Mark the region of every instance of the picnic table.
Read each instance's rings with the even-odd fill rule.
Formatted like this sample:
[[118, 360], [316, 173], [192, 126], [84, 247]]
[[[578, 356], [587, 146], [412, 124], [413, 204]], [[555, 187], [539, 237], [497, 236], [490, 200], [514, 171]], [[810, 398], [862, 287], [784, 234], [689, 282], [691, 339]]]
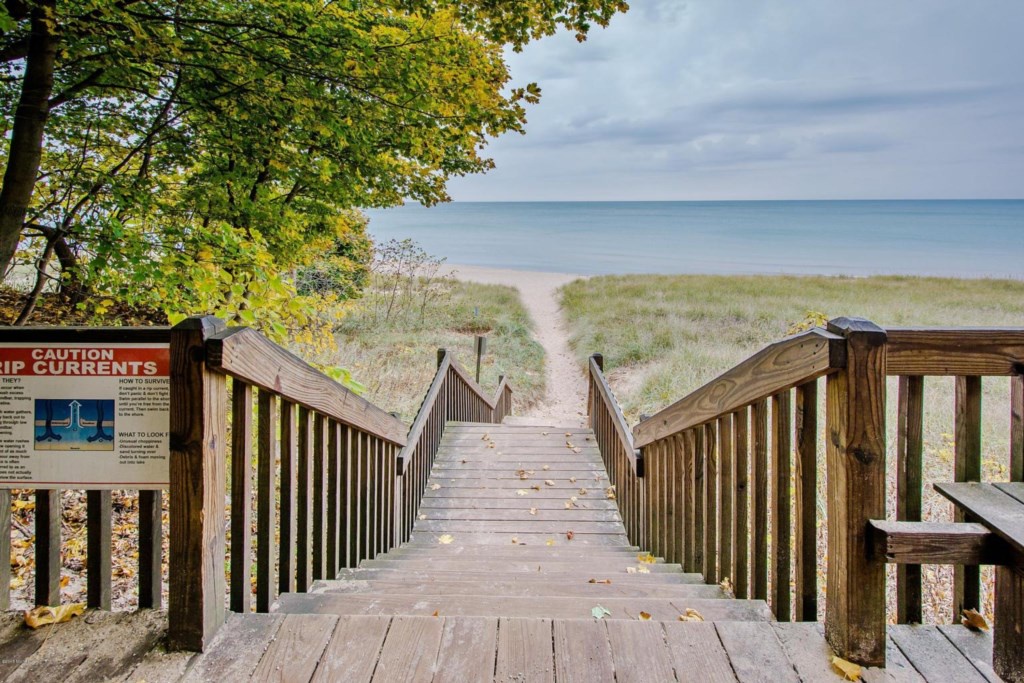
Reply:
[[993, 638], [993, 669], [1006, 681], [1024, 681], [1024, 483], [996, 483], [962, 482], [958, 483], [936, 483], [934, 488], [965, 514], [968, 520], [981, 524], [995, 535], [997, 552], [992, 557], [997, 562], [995, 573], [995, 620]]

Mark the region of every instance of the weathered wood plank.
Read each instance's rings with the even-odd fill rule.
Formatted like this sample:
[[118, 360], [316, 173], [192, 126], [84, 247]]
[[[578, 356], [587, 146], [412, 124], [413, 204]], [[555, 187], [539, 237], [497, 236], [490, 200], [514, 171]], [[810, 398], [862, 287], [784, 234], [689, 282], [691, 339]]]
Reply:
[[60, 605], [60, 558], [62, 507], [60, 490], [50, 489], [37, 489], [35, 493], [36, 504], [35, 513], [36, 548], [35, 600], [35, 605]]
[[869, 519], [885, 519], [885, 475], [886, 333], [874, 324], [864, 320], [840, 318], [829, 323], [829, 329], [846, 337], [847, 353], [845, 369], [829, 376], [827, 382], [827, 422], [828, 550], [827, 601], [825, 619], [827, 640], [840, 657], [865, 665], [883, 665], [885, 658], [885, 564], [865, 554]]
[[801, 681], [808, 683], [816, 682], [829, 683], [839, 680], [837, 673], [831, 664], [833, 653], [825, 640], [819, 623], [777, 623], [772, 626], [786, 656], [796, 671]]
[[312, 502], [312, 577], [314, 581], [322, 579], [326, 576], [327, 516], [327, 463], [326, 451], [327, 447], [326, 418], [320, 414], [313, 415]]
[[617, 682], [622, 683], [634, 681], [639, 683], [647, 681], [670, 681], [674, 679], [673, 662], [665, 641], [661, 624], [649, 621], [643, 622], [613, 620], [605, 622], [615, 668]]
[[989, 528], [1018, 552], [1024, 552], [1024, 506], [1024, 483], [989, 484], [974, 482], [963, 483], [937, 483], [933, 486], [941, 494]]
[[269, 612], [275, 596], [274, 566], [276, 558], [275, 543], [276, 470], [279, 451], [277, 437], [278, 413], [277, 397], [269, 392], [260, 390], [258, 396], [258, 421], [257, 504], [256, 611]]
[[[108, 490], [92, 490], [87, 492], [87, 604], [89, 608], [109, 610], [111, 606], [112, 564], [111, 560], [112, 538], [112, 493]], [[0, 565], [4, 570], [0, 575], [0, 608], [7, 609], [8, 591], [5, 587], [9, 585], [10, 557], [10, 492], [5, 489], [0, 497], [0, 544], [6, 557], [0, 557]]]
[[432, 616], [395, 616], [380, 653], [376, 669], [373, 677], [373, 681], [401, 683], [408, 681], [425, 681], [432, 677], [440, 643], [442, 638], [443, 620]]
[[211, 681], [236, 681], [249, 680], [269, 645], [273, 642], [285, 618], [278, 614], [250, 614], [244, 615], [232, 614], [224, 626], [205, 652], [197, 656], [193, 665], [183, 678], [183, 683], [207, 683]]
[[938, 630], [937, 626], [909, 625], [900, 625], [890, 629], [890, 636], [913, 666], [928, 681], [954, 681], [965, 683], [984, 683], [985, 679], [980, 673]]
[[970, 629], [962, 625], [942, 624], [937, 628], [971, 663], [989, 683], [1001, 683], [1002, 679], [996, 674], [992, 667], [993, 651], [993, 639], [991, 633], [983, 631]]
[[297, 498], [296, 521], [296, 591], [306, 592], [312, 583], [313, 572], [312, 551], [313, 523], [313, 462], [314, 436], [312, 432], [312, 423], [313, 413], [304, 406], [300, 405], [298, 410], [297, 433], [298, 439], [297, 462], [297, 484], [296, 488]]
[[295, 405], [287, 400], [280, 400], [280, 473], [281, 478], [280, 491], [280, 506], [281, 514], [279, 536], [278, 563], [278, 593], [286, 593], [295, 591], [295, 572], [297, 561], [296, 547], [297, 529], [297, 505], [298, 453]]
[[845, 345], [841, 336], [817, 328], [770, 345], [712, 381], [638, 425], [633, 429], [634, 443], [637, 448], [643, 447], [654, 441], [716, 418], [774, 393], [781, 392], [845, 366]]
[[1009, 460], [1011, 481], [1017, 482], [1024, 481], [1024, 374], [1018, 373], [1010, 378], [1010, 456]]
[[238, 378], [245, 382], [279, 394], [309, 409], [401, 445], [405, 445], [407, 429], [399, 420], [365, 400], [250, 328], [234, 328], [211, 336], [206, 343], [207, 367]]
[[162, 604], [162, 577], [163, 521], [162, 490], [144, 490], [139, 493], [139, 609], [159, 609]]
[[676, 679], [681, 683], [730, 683], [736, 680], [729, 658], [718, 636], [714, 623], [680, 623], [662, 623], [671, 661], [676, 673]]
[[719, 579], [728, 578], [731, 583], [735, 577], [733, 561], [734, 550], [733, 527], [734, 462], [732, 424], [731, 413], [718, 419], [719, 482], [720, 508], [718, 527], [720, 549], [719, 566]]
[[439, 649], [437, 662], [432, 683], [459, 683], [481, 678], [489, 679], [495, 668], [498, 626], [498, 619], [487, 617], [461, 617], [444, 619], [444, 628]]
[[338, 621], [338, 617], [331, 615], [306, 615], [288, 614], [264, 653], [250, 680], [260, 682], [283, 681], [310, 681]]
[[761, 600], [768, 600], [768, 449], [768, 414], [767, 401], [762, 399], [751, 405], [750, 419], [753, 444], [752, 454], [753, 487], [751, 492], [753, 513], [753, 533], [750, 564], [752, 568], [753, 590], [752, 597]]
[[1019, 566], [997, 566], [995, 581], [995, 627], [992, 650], [992, 664], [996, 674], [1009, 681], [1018, 681], [1024, 679], [1024, 573]]
[[999, 564], [1007, 561], [1016, 554], [983, 525], [971, 523], [894, 522], [871, 520], [873, 553], [890, 563], [903, 564]]
[[253, 388], [240, 380], [232, 380], [231, 419], [231, 560], [230, 609], [235, 612], [248, 613], [251, 609], [251, 520], [253, 417], [252, 405]]
[[391, 621], [391, 617], [371, 616], [349, 616], [340, 618], [318, 664], [312, 679], [313, 683], [330, 683], [341, 681], [355, 683], [371, 681], [375, 667]]
[[770, 680], [776, 682], [787, 682], [798, 683], [800, 679], [786, 655], [770, 623], [748, 622], [723, 622], [714, 624], [722, 643], [728, 655], [737, 679], [742, 682]]
[[569, 620], [555, 620], [553, 624], [555, 669], [557, 680], [561, 683], [590, 683], [615, 680], [615, 669], [605, 624], [599, 621]]
[[818, 431], [817, 407], [818, 401], [818, 384], [815, 380], [797, 387], [795, 394], [796, 401], [795, 410], [796, 455], [795, 472], [796, 478], [794, 540], [795, 556], [794, 571], [795, 587], [794, 591], [795, 607], [794, 620], [799, 621], [818, 621], [817, 552], [817, 453]]
[[[955, 380], [954, 479], [958, 482], [981, 480], [981, 376], [957, 376]], [[980, 572], [978, 567], [958, 565], [954, 567], [953, 610], [953, 620], [955, 624], [964, 609], [980, 609]], [[954, 510], [954, 519], [961, 522], [965, 519], [962, 510]]]
[[986, 376], [1019, 374], [1019, 367], [1024, 354], [1024, 328], [1004, 328], [905, 329], [887, 329], [888, 341], [888, 375], [939, 375], [943, 376], [970, 375]]
[[745, 408], [733, 413], [735, 468], [736, 472], [735, 485], [735, 525], [736, 529], [735, 554], [735, 576], [733, 583], [735, 596], [744, 600], [750, 594], [749, 587], [750, 578], [749, 563], [750, 532], [749, 525], [749, 467], [748, 412]]
[[778, 621], [790, 621], [792, 612], [791, 572], [792, 506], [791, 488], [792, 464], [792, 392], [786, 391], [772, 396], [772, 465], [771, 469], [772, 517], [772, 598], [770, 603]]
[[717, 535], [718, 515], [718, 459], [716, 429], [715, 423], [709, 423], [704, 426], [704, 442], [705, 450], [704, 465], [705, 469], [704, 484], [705, 525], [704, 532], [704, 572], [705, 581], [709, 583], [718, 583], [719, 579], [718, 564], [718, 539]]
[[535, 619], [509, 618], [504, 617], [499, 620], [496, 662], [494, 676], [494, 681], [534, 681], [554, 683], [554, 670], [551, 620], [546, 618]]
[[[920, 521], [922, 509], [923, 425], [923, 376], [901, 376], [899, 380], [898, 398], [897, 449], [897, 521]], [[900, 565], [897, 571], [897, 623], [920, 623], [922, 619], [922, 586], [920, 565]]]

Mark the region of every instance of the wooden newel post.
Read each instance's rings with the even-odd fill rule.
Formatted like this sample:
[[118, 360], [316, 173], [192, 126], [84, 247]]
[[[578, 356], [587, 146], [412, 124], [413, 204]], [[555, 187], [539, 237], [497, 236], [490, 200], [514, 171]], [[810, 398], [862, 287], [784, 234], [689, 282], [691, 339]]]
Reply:
[[227, 411], [225, 377], [207, 370], [204, 345], [208, 338], [226, 328], [224, 322], [212, 316], [188, 318], [171, 330], [170, 357], [170, 523], [168, 641], [170, 649], [203, 651], [225, 620], [225, 542], [226, 428]]
[[839, 656], [862, 665], [885, 666], [885, 562], [873, 558], [869, 548], [868, 520], [885, 518], [885, 467], [886, 331], [869, 321], [853, 318], [840, 318], [829, 322], [827, 330], [846, 338], [846, 367], [827, 377], [827, 457], [828, 565], [825, 625], [827, 640]]

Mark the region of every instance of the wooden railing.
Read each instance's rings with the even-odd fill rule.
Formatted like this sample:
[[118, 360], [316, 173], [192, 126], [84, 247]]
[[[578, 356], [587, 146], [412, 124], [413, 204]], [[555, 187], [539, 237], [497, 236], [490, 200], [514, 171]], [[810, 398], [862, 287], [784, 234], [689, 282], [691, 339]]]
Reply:
[[401, 502], [401, 518], [397, 528], [397, 542], [403, 542], [409, 538], [447, 421], [466, 421], [499, 423], [512, 411], [512, 390], [505, 378], [501, 377], [493, 399], [488, 399], [483, 390], [463, 368], [454, 362], [446, 350], [438, 349], [438, 369], [408, 434], [407, 443], [398, 455], [399, 494]]
[[[225, 619], [225, 574], [223, 562], [227, 555], [225, 493], [231, 497], [230, 610], [250, 611], [252, 543], [255, 539], [256, 611], [267, 612], [279, 592], [306, 591], [314, 580], [335, 576], [341, 567], [351, 567], [392, 547], [396, 517], [397, 452], [407, 442], [405, 425], [250, 329], [227, 329], [217, 318], [190, 318], [171, 330], [171, 418], [169, 646], [180, 649], [203, 650]], [[253, 494], [255, 498], [256, 535], [251, 534]], [[227, 377], [232, 378], [229, 410]]]
[[[62, 489], [34, 489], [35, 517], [34, 542], [35, 569], [33, 599], [35, 605], [59, 605], [61, 600]], [[110, 610], [112, 601], [112, 492], [108, 490], [86, 490], [86, 582], [87, 605], [91, 608]], [[138, 490], [138, 607], [143, 608], [160, 608], [162, 600], [161, 560], [162, 556], [162, 490]], [[44, 345], [168, 344], [171, 330], [165, 327], [135, 328], [48, 328], [12, 327], [1, 330], [0, 341], [22, 345]], [[0, 489], [0, 611], [10, 609], [12, 498], [11, 489]]]
[[613, 493], [629, 539], [635, 545], [646, 546], [648, 522], [643, 513], [648, 508], [645, 504], [645, 492], [642, 484], [643, 462], [633, 444], [633, 436], [613, 395], [603, 375], [603, 356], [595, 353], [588, 361], [588, 414], [598, 447], [610, 479]]
[[[981, 376], [1010, 376], [1010, 479], [1020, 482], [1024, 471], [1024, 330], [885, 330], [863, 319], [836, 319], [828, 325], [776, 343], [633, 428], [633, 446], [639, 449], [644, 467], [644, 518], [639, 536], [656, 553], [702, 574], [710, 584], [729, 580], [737, 597], [766, 599], [779, 620], [817, 620], [819, 595], [817, 537], [819, 514], [817, 453], [819, 449], [818, 379], [825, 375], [825, 449], [827, 555], [825, 629], [829, 642], [839, 655], [866, 665], [884, 664], [886, 611], [885, 558], [873, 550], [870, 521], [886, 519], [886, 377], [899, 376], [897, 466], [897, 520], [921, 518], [923, 375], [956, 376], [955, 480], [980, 479]], [[921, 586], [919, 567], [901, 563], [898, 581], [899, 621], [920, 620]], [[976, 567], [957, 568], [955, 610], [979, 605]], [[590, 401], [615, 406], [603, 382], [595, 384], [595, 363], [591, 361], [591, 386], [609, 397]], [[595, 426], [618, 410], [603, 408]], [[622, 450], [630, 444], [619, 435]]]

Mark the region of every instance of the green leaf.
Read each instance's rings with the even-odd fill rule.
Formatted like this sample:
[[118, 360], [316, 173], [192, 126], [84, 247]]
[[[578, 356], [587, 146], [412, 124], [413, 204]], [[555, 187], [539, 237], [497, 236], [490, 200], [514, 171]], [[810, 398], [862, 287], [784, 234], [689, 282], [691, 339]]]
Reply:
[[598, 606], [593, 607], [591, 611], [592, 615], [595, 619], [600, 620], [607, 616], [611, 616], [611, 611], [607, 609], [600, 605], [596, 605]]

